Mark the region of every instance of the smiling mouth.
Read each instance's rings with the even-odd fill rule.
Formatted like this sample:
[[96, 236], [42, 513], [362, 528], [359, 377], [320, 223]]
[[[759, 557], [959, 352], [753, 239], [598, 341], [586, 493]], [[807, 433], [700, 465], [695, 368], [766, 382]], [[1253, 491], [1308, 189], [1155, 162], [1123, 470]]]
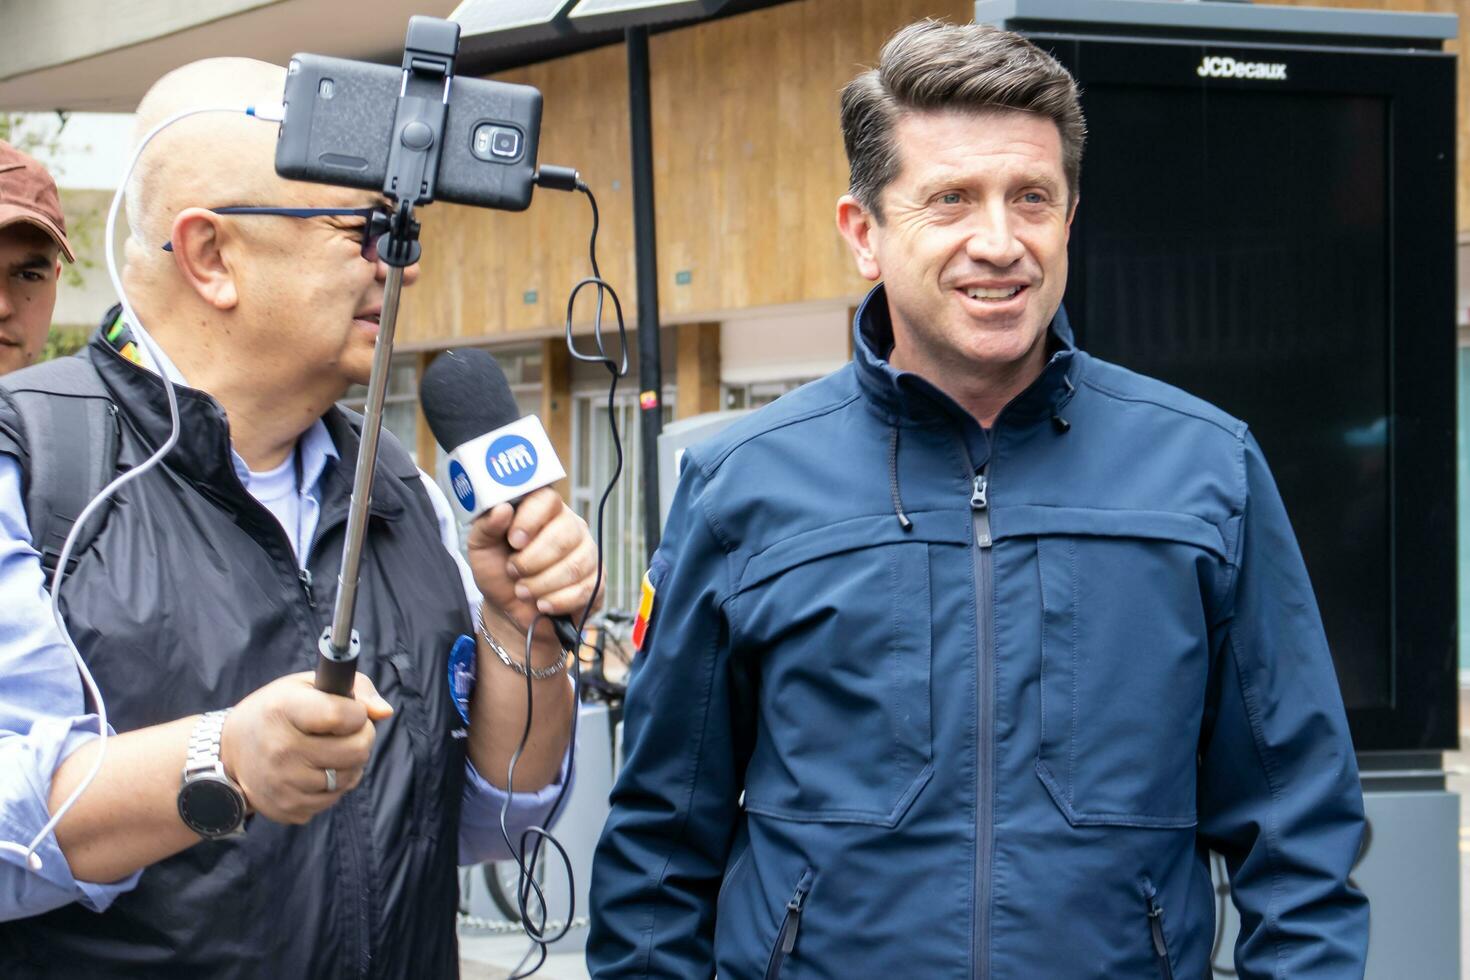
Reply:
[[355, 317], [355, 319], [375, 324], [379, 324], [380, 320], [380, 313], [371, 313], [367, 314], [360, 314]]
[[1027, 287], [1023, 285], [1017, 285], [1008, 287], [995, 288], [981, 287], [969, 287], [961, 289], [970, 299], [979, 301], [1002, 302], [1014, 297]]

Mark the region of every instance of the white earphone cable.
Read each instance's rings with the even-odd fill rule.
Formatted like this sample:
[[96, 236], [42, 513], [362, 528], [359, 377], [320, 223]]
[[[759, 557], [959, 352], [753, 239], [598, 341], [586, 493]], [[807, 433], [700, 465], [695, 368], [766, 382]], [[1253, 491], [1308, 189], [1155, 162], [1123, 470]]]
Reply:
[[171, 431], [164, 443], [140, 465], [116, 477], [91, 500], [75, 521], [62, 547], [50, 587], [50, 608], [55, 624], [69, 651], [97, 710], [98, 726], [98, 747], [90, 770], [27, 846], [0, 840], [0, 850], [22, 855], [29, 871], [40, 872], [44, 866], [37, 850], [95, 779], [103, 764], [109, 732], [106, 705], [93, 677], [71, 636], [60, 610], [60, 596], [68, 562], [80, 530], [103, 503], [126, 484], [159, 465], [176, 444], [180, 433], [180, 419], [175, 384], [162, 367], [166, 359], [133, 310], [124, 290], [116, 258], [115, 240], [116, 220], [129, 183], [145, 148], [163, 130], [181, 120], [195, 115], [218, 112], [243, 113], [269, 121], [280, 121], [281, 106], [271, 106], [271, 112], [257, 110], [253, 107], [212, 107], [183, 111], [169, 117], [150, 130], [137, 146], [110, 206], [105, 229], [105, 254], [109, 277], [121, 304], [125, 321], [150, 353], [164, 383], [169, 409]]

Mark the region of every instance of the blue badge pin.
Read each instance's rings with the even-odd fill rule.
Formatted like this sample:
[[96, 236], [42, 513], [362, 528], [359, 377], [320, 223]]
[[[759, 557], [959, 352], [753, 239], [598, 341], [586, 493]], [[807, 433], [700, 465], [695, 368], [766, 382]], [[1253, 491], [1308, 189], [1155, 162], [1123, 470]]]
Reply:
[[469, 712], [471, 699], [475, 685], [476, 667], [476, 642], [468, 635], [462, 635], [457, 638], [450, 651], [448, 661], [448, 678], [451, 695], [459, 714], [466, 724], [470, 723]]

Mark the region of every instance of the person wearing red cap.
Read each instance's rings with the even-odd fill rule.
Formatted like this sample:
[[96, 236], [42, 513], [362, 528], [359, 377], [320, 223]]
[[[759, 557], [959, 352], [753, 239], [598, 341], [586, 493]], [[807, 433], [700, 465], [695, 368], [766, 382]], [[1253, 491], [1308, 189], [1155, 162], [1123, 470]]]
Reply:
[[55, 182], [41, 162], [0, 140], [0, 375], [36, 362], [44, 345], [55, 304], [62, 256], [74, 264], [75, 256], [65, 234], [65, 223]]

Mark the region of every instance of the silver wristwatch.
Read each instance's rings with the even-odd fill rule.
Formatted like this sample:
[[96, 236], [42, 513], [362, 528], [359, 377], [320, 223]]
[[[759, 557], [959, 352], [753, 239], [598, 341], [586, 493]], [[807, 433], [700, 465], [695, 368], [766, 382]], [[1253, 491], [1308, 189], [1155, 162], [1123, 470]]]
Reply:
[[185, 825], [207, 841], [243, 834], [248, 807], [242, 790], [225, 772], [220, 756], [220, 742], [224, 722], [228, 713], [227, 709], [205, 713], [196, 725], [191, 735], [178, 798], [179, 814]]

